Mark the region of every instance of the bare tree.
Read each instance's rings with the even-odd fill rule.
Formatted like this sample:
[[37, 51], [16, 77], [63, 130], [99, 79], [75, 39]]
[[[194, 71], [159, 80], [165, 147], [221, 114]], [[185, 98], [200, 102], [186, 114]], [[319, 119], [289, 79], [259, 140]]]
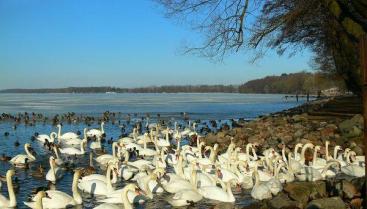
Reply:
[[337, 74], [344, 78], [348, 87], [356, 93], [360, 93], [361, 88], [357, 46], [359, 37], [367, 32], [367, 4], [365, 0], [262, 0], [154, 0], [164, 7], [168, 17], [181, 20], [191, 25], [192, 29], [204, 35], [203, 42], [198, 46], [188, 46], [184, 52], [193, 52], [204, 56], [221, 58], [225, 55], [244, 49], [256, 49], [256, 55], [261, 55], [271, 48], [276, 49], [279, 54], [283, 54], [287, 51], [291, 55], [305, 48], [311, 49], [315, 54], [313, 63], [320, 69]]

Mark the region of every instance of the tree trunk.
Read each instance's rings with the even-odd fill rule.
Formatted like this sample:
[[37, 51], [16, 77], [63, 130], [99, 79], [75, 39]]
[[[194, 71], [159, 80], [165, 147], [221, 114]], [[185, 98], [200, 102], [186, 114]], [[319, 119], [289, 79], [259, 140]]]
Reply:
[[[365, 35], [361, 38], [360, 45], [360, 52], [361, 60], [360, 58], [363, 76], [363, 99], [363, 106], [364, 126], [364, 146], [365, 150], [364, 151], [366, 157], [367, 155], [367, 35]], [[364, 208], [367, 208], [367, 186], [366, 184], [367, 180], [367, 176], [364, 177], [366, 178], [365, 185], [365, 191], [363, 191], [362, 190], [362, 197], [364, 197], [364, 201], [363, 202]], [[367, 173], [367, 166], [365, 167], [366, 171], [366, 175]], [[364, 192], [364, 196], [363, 193], [363, 192]]]

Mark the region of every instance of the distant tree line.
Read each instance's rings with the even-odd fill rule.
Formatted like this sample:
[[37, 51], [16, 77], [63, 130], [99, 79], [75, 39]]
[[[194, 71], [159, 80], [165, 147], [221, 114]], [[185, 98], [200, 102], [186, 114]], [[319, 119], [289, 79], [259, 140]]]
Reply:
[[162, 86], [156, 87], [158, 86], [135, 88], [128, 88], [106, 87], [79, 87], [57, 88], [31, 89], [9, 89], [1, 90], [0, 93], [104, 93], [108, 92], [123, 93], [213, 93], [217, 92], [224, 93], [238, 93], [238, 86], [232, 85], [187, 85], [177, 86], [171, 85], [173, 86]]
[[335, 76], [323, 73], [319, 73], [299, 72], [300, 73], [283, 74], [279, 76], [269, 76], [259, 79], [249, 81], [241, 85], [178, 85], [156, 86], [136, 88], [101, 87], [79, 87], [57, 88], [31, 89], [10, 89], [0, 90], [0, 93], [104, 93], [108, 92], [123, 93], [281, 93], [285, 94], [306, 93], [316, 94], [320, 90], [328, 89], [333, 87], [337, 87], [342, 90], [346, 89], [343, 79]]
[[279, 76], [269, 76], [259, 79], [249, 81], [244, 84], [239, 86], [239, 93], [273, 93], [294, 94], [298, 93], [302, 94], [316, 94], [320, 90], [328, 89], [333, 87], [337, 87], [341, 90], [344, 91], [346, 87], [345, 87], [343, 79], [339, 78], [334, 75], [320, 73], [298, 72], [300, 73], [283, 74]]

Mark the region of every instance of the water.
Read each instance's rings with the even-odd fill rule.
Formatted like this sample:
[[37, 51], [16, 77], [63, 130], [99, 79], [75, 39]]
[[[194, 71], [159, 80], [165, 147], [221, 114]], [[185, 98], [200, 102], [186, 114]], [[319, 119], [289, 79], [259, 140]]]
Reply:
[[[21, 112], [36, 112], [51, 115], [58, 113], [72, 112], [91, 115], [99, 115], [105, 111], [119, 112], [123, 114], [130, 113], [149, 113], [153, 116], [158, 113], [172, 121], [178, 120], [182, 124], [186, 123], [182, 121], [181, 112], [187, 112], [191, 119], [202, 119], [202, 123], [206, 123], [211, 119], [221, 119], [242, 118], [251, 119], [258, 116], [290, 108], [300, 104], [293, 101], [284, 101], [284, 95], [231, 94], [0, 94], [0, 112], [14, 113]], [[47, 134], [58, 129], [48, 124], [37, 123], [34, 127], [22, 124], [18, 125], [16, 130], [13, 130], [13, 123], [2, 121], [0, 125], [0, 154], [11, 156], [24, 153], [24, 144], [29, 142], [38, 154], [36, 162], [32, 163], [29, 170], [16, 169], [16, 174], [20, 187], [17, 196], [18, 208], [27, 208], [23, 203], [34, 188], [48, 185], [44, 178], [40, 179], [35, 178], [30, 175], [40, 163], [48, 172], [48, 159], [51, 153], [45, 150], [39, 142], [30, 140], [33, 133]], [[169, 194], [165, 193], [160, 195], [155, 195], [154, 199], [143, 205], [135, 206], [139, 208], [172, 208], [164, 199]], [[72, 173], [67, 171], [64, 177], [56, 185], [57, 189], [71, 194]], [[233, 205], [240, 207], [248, 205], [253, 201], [250, 197], [249, 191], [244, 191], [235, 195], [237, 200]], [[117, 139], [121, 133], [119, 126], [106, 122], [105, 129], [107, 135], [106, 139]], [[224, 208], [228, 205], [206, 200], [202, 200], [191, 208]], [[96, 199], [87, 194], [83, 194], [83, 205], [78, 208], [93, 208], [96, 204]], [[85, 126], [83, 123], [71, 124], [64, 123], [63, 132], [72, 131], [82, 131]], [[71, 159], [78, 165], [88, 165], [88, 154], [78, 159]], [[0, 161], [0, 174], [4, 175], [11, 166], [6, 162]], [[6, 182], [2, 184], [1, 194], [7, 196]], [[106, 142], [105, 147], [110, 154], [111, 147]], [[121, 188], [126, 182], [122, 182], [117, 184], [117, 188]], [[17, 141], [21, 143], [18, 148], [13, 144]], [[127, 132], [131, 131], [131, 126], [127, 125]], [[3, 132], [9, 132], [10, 136], [4, 136]], [[95, 122], [92, 127], [99, 127]]]
[[124, 94], [0, 94], [0, 112], [16, 113], [19, 112], [38, 112], [46, 114], [53, 114], [67, 112], [83, 113], [92, 115], [101, 113], [107, 111], [129, 113], [161, 113], [161, 115], [176, 116], [183, 112], [189, 113], [192, 119], [218, 119], [241, 118], [251, 119], [261, 115], [279, 111], [293, 107], [300, 104], [293, 100], [285, 100], [284, 95], [274, 94], [235, 94], [213, 93], [188, 93], [166, 94], [129, 94]]

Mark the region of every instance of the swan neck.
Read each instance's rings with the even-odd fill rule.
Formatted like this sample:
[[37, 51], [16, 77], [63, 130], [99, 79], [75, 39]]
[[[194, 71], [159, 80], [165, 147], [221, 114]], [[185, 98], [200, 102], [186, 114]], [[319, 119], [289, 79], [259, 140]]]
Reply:
[[30, 159], [35, 160], [35, 158], [30, 152], [28, 146], [25, 146], [25, 151], [27, 155]]
[[330, 159], [329, 154], [329, 147], [328, 149], [329, 144], [327, 142], [325, 145], [325, 153], [326, 157], [325, 157], [327, 161]]
[[112, 191], [113, 190], [110, 176], [111, 176], [112, 167], [110, 164], [107, 169], [106, 175], [106, 179], [107, 189], [108, 191]]
[[104, 131], [104, 123], [102, 121], [101, 126], [101, 130], [102, 134], [106, 133]]
[[314, 149], [313, 160], [313, 165], [317, 164], [316, 163], [317, 153], [317, 149]]
[[7, 179], [6, 177], [8, 190], [9, 200], [9, 207], [16, 207], [17, 204], [16, 199], [16, 198], [13, 186], [12, 177], [11, 175], [7, 175]]
[[112, 145], [112, 156], [115, 157], [116, 157], [116, 149], [115, 151], [116, 147], [116, 143], [115, 141]]
[[79, 192], [78, 187], [78, 181], [80, 174], [75, 173], [73, 179], [72, 188], [73, 198], [75, 202], [79, 205], [80, 204], [82, 204], [82, 198]]
[[124, 209], [133, 209], [132, 205], [131, 204], [128, 199], [128, 193], [129, 191], [136, 192], [128, 188], [127, 188], [125, 189], [124, 190], [122, 194], [122, 199], [124, 207]]
[[58, 138], [62, 137], [61, 136], [61, 126], [58, 126]]
[[58, 150], [56, 146], [54, 146], [53, 149], [57, 159], [60, 159], [58, 152]]
[[337, 156], [338, 150], [336, 146], [334, 149], [334, 159], [337, 159]]

